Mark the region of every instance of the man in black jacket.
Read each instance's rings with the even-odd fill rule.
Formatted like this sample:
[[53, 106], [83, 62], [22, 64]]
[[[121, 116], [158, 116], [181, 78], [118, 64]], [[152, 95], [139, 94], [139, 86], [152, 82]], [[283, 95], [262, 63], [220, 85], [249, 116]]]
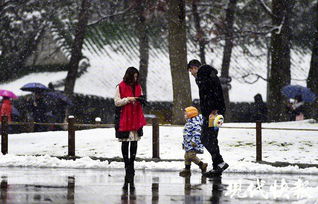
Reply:
[[203, 118], [203, 122], [201, 135], [201, 139], [202, 143], [211, 155], [213, 164], [213, 169], [210, 171], [205, 173], [204, 176], [209, 176], [220, 175], [229, 165], [225, 163], [220, 153], [217, 136], [218, 136], [218, 129], [214, 129], [214, 127], [209, 127], [209, 118], [210, 114], [225, 114], [225, 106], [223, 93], [220, 81], [217, 75], [217, 70], [209, 65], [203, 65], [197, 60], [191, 60], [188, 64], [188, 70], [195, 78], [199, 89], [200, 105], [201, 111]]

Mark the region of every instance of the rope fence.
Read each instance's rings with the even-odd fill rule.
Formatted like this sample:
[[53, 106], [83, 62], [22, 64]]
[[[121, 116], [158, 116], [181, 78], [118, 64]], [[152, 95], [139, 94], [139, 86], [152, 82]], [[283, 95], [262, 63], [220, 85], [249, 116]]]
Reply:
[[[75, 118], [73, 116], [69, 116], [67, 123], [49, 123], [27, 122], [8, 122], [7, 116], [2, 116], [1, 129], [1, 151], [3, 155], [8, 154], [8, 131], [9, 125], [34, 126], [34, 125], [53, 126], [62, 126], [67, 127], [68, 135], [68, 157], [75, 158], [75, 140], [76, 136], [75, 132], [81, 127], [94, 128], [113, 128], [115, 124], [101, 124], [100, 118], [97, 118], [95, 124], [80, 124], [75, 122]], [[256, 162], [262, 162], [262, 130], [292, 131], [318, 131], [318, 129], [310, 128], [284, 128], [262, 127], [262, 122], [256, 122], [256, 125], [253, 127], [249, 127], [227, 126], [225, 125], [221, 128], [236, 129], [254, 129], [256, 138]], [[145, 115], [147, 120], [150, 120], [152, 125], [152, 158], [160, 159], [159, 133], [159, 122], [158, 118], [154, 115]]]
[[[1, 116], [1, 151], [3, 155], [8, 154], [8, 135], [9, 125], [33, 126], [35, 125], [50, 126], [54, 125], [57, 126], [62, 126], [67, 127], [68, 135], [68, 157], [75, 159], [75, 145], [76, 131], [79, 127], [100, 128], [113, 128], [115, 124], [101, 124], [99, 119], [96, 120], [96, 124], [82, 124], [76, 123], [74, 116], [69, 116], [67, 123], [49, 123], [27, 122], [8, 122], [8, 116]], [[159, 154], [160, 156], [159, 149], [159, 122], [158, 118], [154, 115], [146, 115], [146, 120], [151, 121], [152, 127], [152, 143], [153, 153], [152, 158], [160, 159]]]

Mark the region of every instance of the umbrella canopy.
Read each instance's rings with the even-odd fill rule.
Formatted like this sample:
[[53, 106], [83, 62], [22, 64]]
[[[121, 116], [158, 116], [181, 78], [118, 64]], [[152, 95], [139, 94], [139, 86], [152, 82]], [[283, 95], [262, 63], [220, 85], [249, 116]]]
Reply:
[[296, 96], [301, 96], [302, 100], [305, 102], [311, 102], [315, 101], [316, 97], [316, 96], [309, 88], [298, 85], [286, 85], [288, 86], [284, 86], [281, 91], [283, 95], [284, 95], [289, 98], [296, 98]]
[[61, 92], [57, 91], [51, 91], [49, 92], [44, 92], [44, 94], [55, 99], [56, 99], [60, 100], [64, 102], [68, 105], [73, 105], [72, 101], [67, 96]]
[[0, 96], [11, 98], [17, 98], [17, 96], [12, 92], [8, 90], [0, 90]]
[[24, 87], [19, 88], [24, 91], [36, 92], [40, 92], [52, 90], [50, 89], [44, 85], [40, 83], [32, 82], [33, 83], [28, 83], [23, 86]]

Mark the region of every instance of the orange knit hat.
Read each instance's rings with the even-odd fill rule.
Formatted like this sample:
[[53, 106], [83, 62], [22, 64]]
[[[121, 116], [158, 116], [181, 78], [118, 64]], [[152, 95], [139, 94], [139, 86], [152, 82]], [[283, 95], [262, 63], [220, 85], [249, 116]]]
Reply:
[[186, 113], [188, 118], [190, 118], [195, 117], [199, 115], [197, 108], [193, 107], [194, 106], [190, 106], [186, 108], [185, 107], [185, 111]]

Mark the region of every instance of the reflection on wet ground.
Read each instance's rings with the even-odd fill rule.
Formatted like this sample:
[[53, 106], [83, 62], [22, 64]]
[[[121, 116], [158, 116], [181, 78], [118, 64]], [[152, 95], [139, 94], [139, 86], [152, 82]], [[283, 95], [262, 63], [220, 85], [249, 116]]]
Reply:
[[[224, 173], [222, 177], [208, 178], [203, 177], [200, 173], [192, 173], [192, 177], [179, 177], [177, 172], [142, 170], [136, 170], [135, 183], [136, 191], [126, 191], [121, 189], [124, 182], [124, 170], [118, 169], [107, 170], [81, 169], [24, 168], [0, 168], [1, 184], [1, 192], [0, 202], [5, 204], [14, 203], [103, 203], [155, 203], [199, 203], [270, 203], [296, 201], [303, 199], [301, 196], [291, 193], [299, 185], [299, 191], [304, 189], [304, 183], [308, 187], [318, 187], [318, 176], [279, 175], [249, 174], [234, 174]], [[278, 195], [289, 191], [289, 196]]]

